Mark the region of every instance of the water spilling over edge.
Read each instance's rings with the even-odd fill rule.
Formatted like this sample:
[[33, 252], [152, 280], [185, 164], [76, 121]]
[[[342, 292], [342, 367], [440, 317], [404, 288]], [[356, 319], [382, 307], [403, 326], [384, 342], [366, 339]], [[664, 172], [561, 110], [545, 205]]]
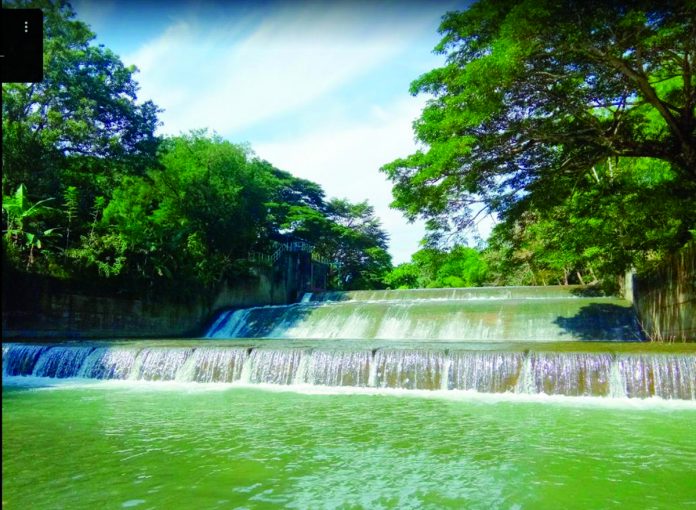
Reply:
[[73, 378], [153, 382], [220, 383], [293, 387], [332, 387], [429, 391], [468, 391], [486, 394], [555, 395], [578, 397], [636, 398], [640, 399], [653, 398], [696, 401], [696, 353], [651, 353], [561, 352], [419, 348], [329, 349], [302, 347], [156, 347], [86, 345], [82, 346], [3, 344], [3, 380], [40, 379], [64, 380]]

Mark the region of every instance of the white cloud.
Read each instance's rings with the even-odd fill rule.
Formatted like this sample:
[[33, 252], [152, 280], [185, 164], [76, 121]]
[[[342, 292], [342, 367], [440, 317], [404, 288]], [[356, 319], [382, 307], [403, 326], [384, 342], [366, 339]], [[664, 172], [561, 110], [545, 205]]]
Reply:
[[254, 143], [253, 147], [258, 156], [269, 161], [277, 167], [321, 184], [329, 197], [347, 198], [353, 201], [369, 200], [385, 229], [391, 236], [390, 251], [396, 264], [410, 260], [411, 254], [419, 248], [418, 243], [425, 231], [422, 222], [408, 224], [400, 212], [389, 208], [389, 204], [392, 200], [391, 185], [384, 174], [378, 171], [381, 166], [395, 159], [412, 153], [415, 149], [410, 123], [419, 116], [424, 101], [408, 97], [388, 105], [373, 109], [371, 115], [361, 122], [314, 131], [297, 138], [289, 136], [286, 140], [270, 143]]
[[[124, 58], [126, 64], [134, 63], [141, 71], [137, 78], [141, 86], [140, 97], [153, 99], [165, 110], [161, 117], [164, 132], [173, 134], [199, 127], [208, 127], [220, 133], [231, 133], [271, 118], [300, 108], [395, 56], [412, 40], [412, 30], [423, 29], [423, 20], [415, 17], [403, 19], [399, 31], [389, 29], [388, 20], [376, 12], [354, 11], [341, 4], [325, 9], [299, 5], [268, 12], [259, 24], [252, 15], [231, 20], [208, 20], [191, 17], [180, 19], [159, 36]], [[250, 33], [246, 32], [255, 24], [255, 29]]]
[[[408, 4], [360, 3], [359, 10], [349, 3], [316, 4], [287, 2], [274, 10], [238, 12], [212, 18], [193, 11], [179, 11], [165, 30], [123, 58], [124, 63], [137, 65], [141, 71], [137, 78], [141, 86], [139, 97], [152, 100], [165, 110], [160, 116], [163, 133], [174, 134], [205, 126], [236, 142], [249, 137], [253, 150], [278, 167], [321, 184], [329, 197], [344, 197], [353, 201], [370, 200], [390, 237], [394, 264], [409, 260], [425, 231], [422, 222], [408, 224], [400, 212], [390, 209], [391, 183], [378, 170], [381, 165], [415, 151], [411, 122], [419, 116], [424, 100], [406, 96], [407, 81], [385, 99], [370, 99], [364, 87], [376, 88], [378, 71], [401, 72], [407, 68], [411, 79], [435, 65], [429, 46], [410, 54], [418, 37], [437, 38], [435, 31], [444, 5], [412, 6]], [[244, 132], [263, 133], [268, 125], [268, 135], [250, 135]], [[287, 124], [287, 134], [278, 135]], [[366, 101], [374, 101], [372, 106], [364, 107]]]

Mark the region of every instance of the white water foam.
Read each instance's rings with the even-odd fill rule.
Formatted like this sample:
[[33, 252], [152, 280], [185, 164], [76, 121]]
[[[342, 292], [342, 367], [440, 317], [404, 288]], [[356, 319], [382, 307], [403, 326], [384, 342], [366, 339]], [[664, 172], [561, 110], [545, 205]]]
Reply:
[[442, 400], [466, 403], [470, 402], [488, 404], [510, 403], [531, 404], [546, 404], [576, 407], [603, 408], [637, 410], [648, 410], [655, 409], [696, 411], [696, 401], [672, 399], [664, 399], [660, 397], [641, 398], [614, 398], [608, 397], [505, 393], [482, 393], [472, 390], [413, 390], [390, 388], [353, 387], [333, 386], [316, 386], [305, 384], [282, 385], [263, 383], [250, 384], [239, 381], [232, 383], [200, 383], [173, 381], [149, 381], [115, 380], [97, 381], [89, 379], [57, 379], [26, 376], [11, 376], [3, 380], [3, 386], [25, 388], [34, 391], [87, 390], [125, 390], [141, 392], [160, 391], [168, 391], [194, 393], [198, 392], [248, 390], [281, 393], [295, 393], [307, 395], [360, 395], [386, 397]]

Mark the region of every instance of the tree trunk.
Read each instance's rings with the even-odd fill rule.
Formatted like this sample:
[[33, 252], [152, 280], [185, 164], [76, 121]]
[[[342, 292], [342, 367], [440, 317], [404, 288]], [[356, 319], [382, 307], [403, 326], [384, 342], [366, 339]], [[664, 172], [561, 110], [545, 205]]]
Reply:
[[580, 271], [576, 271], [576, 274], [580, 283], [580, 284], [584, 286], [585, 284], [581, 274]]

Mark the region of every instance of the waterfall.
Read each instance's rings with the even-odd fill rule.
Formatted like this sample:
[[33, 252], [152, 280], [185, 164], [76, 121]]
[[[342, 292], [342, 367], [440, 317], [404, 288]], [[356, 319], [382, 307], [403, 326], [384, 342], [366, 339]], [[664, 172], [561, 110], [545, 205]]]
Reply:
[[372, 364], [372, 351], [317, 350], [316, 350], [309, 355], [309, 361], [303, 382], [315, 385], [364, 387], [370, 385], [370, 368]]
[[304, 294], [302, 302], [363, 301], [373, 302], [378, 301], [400, 302], [405, 301], [462, 300], [531, 299], [566, 298], [577, 299], [587, 294], [586, 289], [581, 286], [508, 286], [502, 287], [441, 288], [437, 289], [424, 288], [420, 289], [380, 290], [346, 291], [332, 291]]
[[303, 349], [268, 349], [265, 348], [253, 350], [249, 360], [249, 380], [244, 382], [288, 385], [295, 381], [297, 373], [303, 353]]
[[[613, 346], [604, 352], [582, 347], [582, 341], [617, 342], [643, 340], [631, 304], [618, 298], [591, 295], [582, 287], [500, 287], [487, 288], [305, 293], [300, 303], [224, 311], [215, 318], [205, 337], [226, 340], [222, 342], [199, 341], [162, 345], [152, 342], [55, 344], [51, 345], [2, 344], [2, 377], [147, 381], [167, 381], [245, 385], [316, 386], [533, 395], [643, 399], [648, 398], [696, 400], [696, 353], [648, 352], [642, 348], [633, 353]], [[565, 347], [551, 346], [543, 342], [562, 342]], [[227, 341], [242, 337], [243, 342]]]
[[176, 375], [176, 380], [202, 382], [218, 382], [231, 383], [240, 379], [243, 367], [248, 357], [248, 349], [244, 348], [199, 348], [194, 350], [193, 354], [189, 357], [184, 366]]
[[629, 397], [645, 398], [653, 395], [664, 398], [696, 399], [696, 365], [693, 360], [686, 356], [673, 354], [657, 354], [653, 355], [639, 354], [632, 355], [621, 355], [617, 358], [617, 362], [624, 386], [624, 392]]
[[98, 379], [126, 379], [135, 363], [135, 360], [139, 350], [130, 348], [109, 348], [101, 347], [96, 349], [87, 356], [82, 366], [77, 373], [78, 377]]
[[376, 351], [374, 362], [377, 376], [374, 386], [407, 389], [425, 389], [429, 390], [440, 389], [443, 385], [443, 378], [447, 378], [447, 372], [443, 369], [445, 362], [445, 353], [441, 351], [430, 351], [419, 349], [386, 349]]
[[48, 349], [47, 346], [3, 344], [2, 357], [3, 376], [18, 376], [31, 375], [38, 359], [40, 355]]
[[192, 353], [194, 349], [188, 348], [170, 348], [164, 349], [150, 348], [146, 348], [139, 353], [129, 378], [133, 379], [154, 381], [161, 380], [167, 381], [176, 379], [177, 372], [184, 364], [187, 359]]
[[587, 296], [578, 287], [496, 287], [498, 288], [431, 289], [310, 293], [304, 295], [301, 302], [289, 305], [257, 307], [222, 313], [208, 331], [205, 337], [214, 339], [243, 338], [410, 340], [509, 342], [588, 341], [639, 341], [643, 339], [634, 311], [628, 302], [618, 298]]
[[480, 392], [493, 392], [498, 393], [510, 391], [514, 389], [521, 371], [524, 358], [524, 354], [519, 352], [455, 351], [450, 354], [449, 378], [448, 389], [474, 390]]
[[337, 386], [452, 391], [460, 390], [490, 393], [547, 394], [551, 395], [674, 399], [696, 400], [696, 353], [637, 353], [516, 351], [451, 349], [433, 347], [403, 348], [386, 347], [341, 349], [256, 346], [206, 347], [70, 345], [43, 346], [16, 344], [3, 344], [3, 378], [41, 377], [46, 378], [126, 379], [148, 381], [179, 381], [205, 383]]
[[518, 388], [518, 392], [535, 394], [539, 393], [575, 396], [609, 395], [609, 388], [611, 369], [613, 358], [611, 354], [603, 353], [530, 353], [527, 357], [522, 382]]
[[92, 348], [74, 347], [54, 347], [44, 352], [38, 358], [31, 374], [40, 377], [44, 377], [65, 378], [73, 376], [77, 373], [92, 350]]

